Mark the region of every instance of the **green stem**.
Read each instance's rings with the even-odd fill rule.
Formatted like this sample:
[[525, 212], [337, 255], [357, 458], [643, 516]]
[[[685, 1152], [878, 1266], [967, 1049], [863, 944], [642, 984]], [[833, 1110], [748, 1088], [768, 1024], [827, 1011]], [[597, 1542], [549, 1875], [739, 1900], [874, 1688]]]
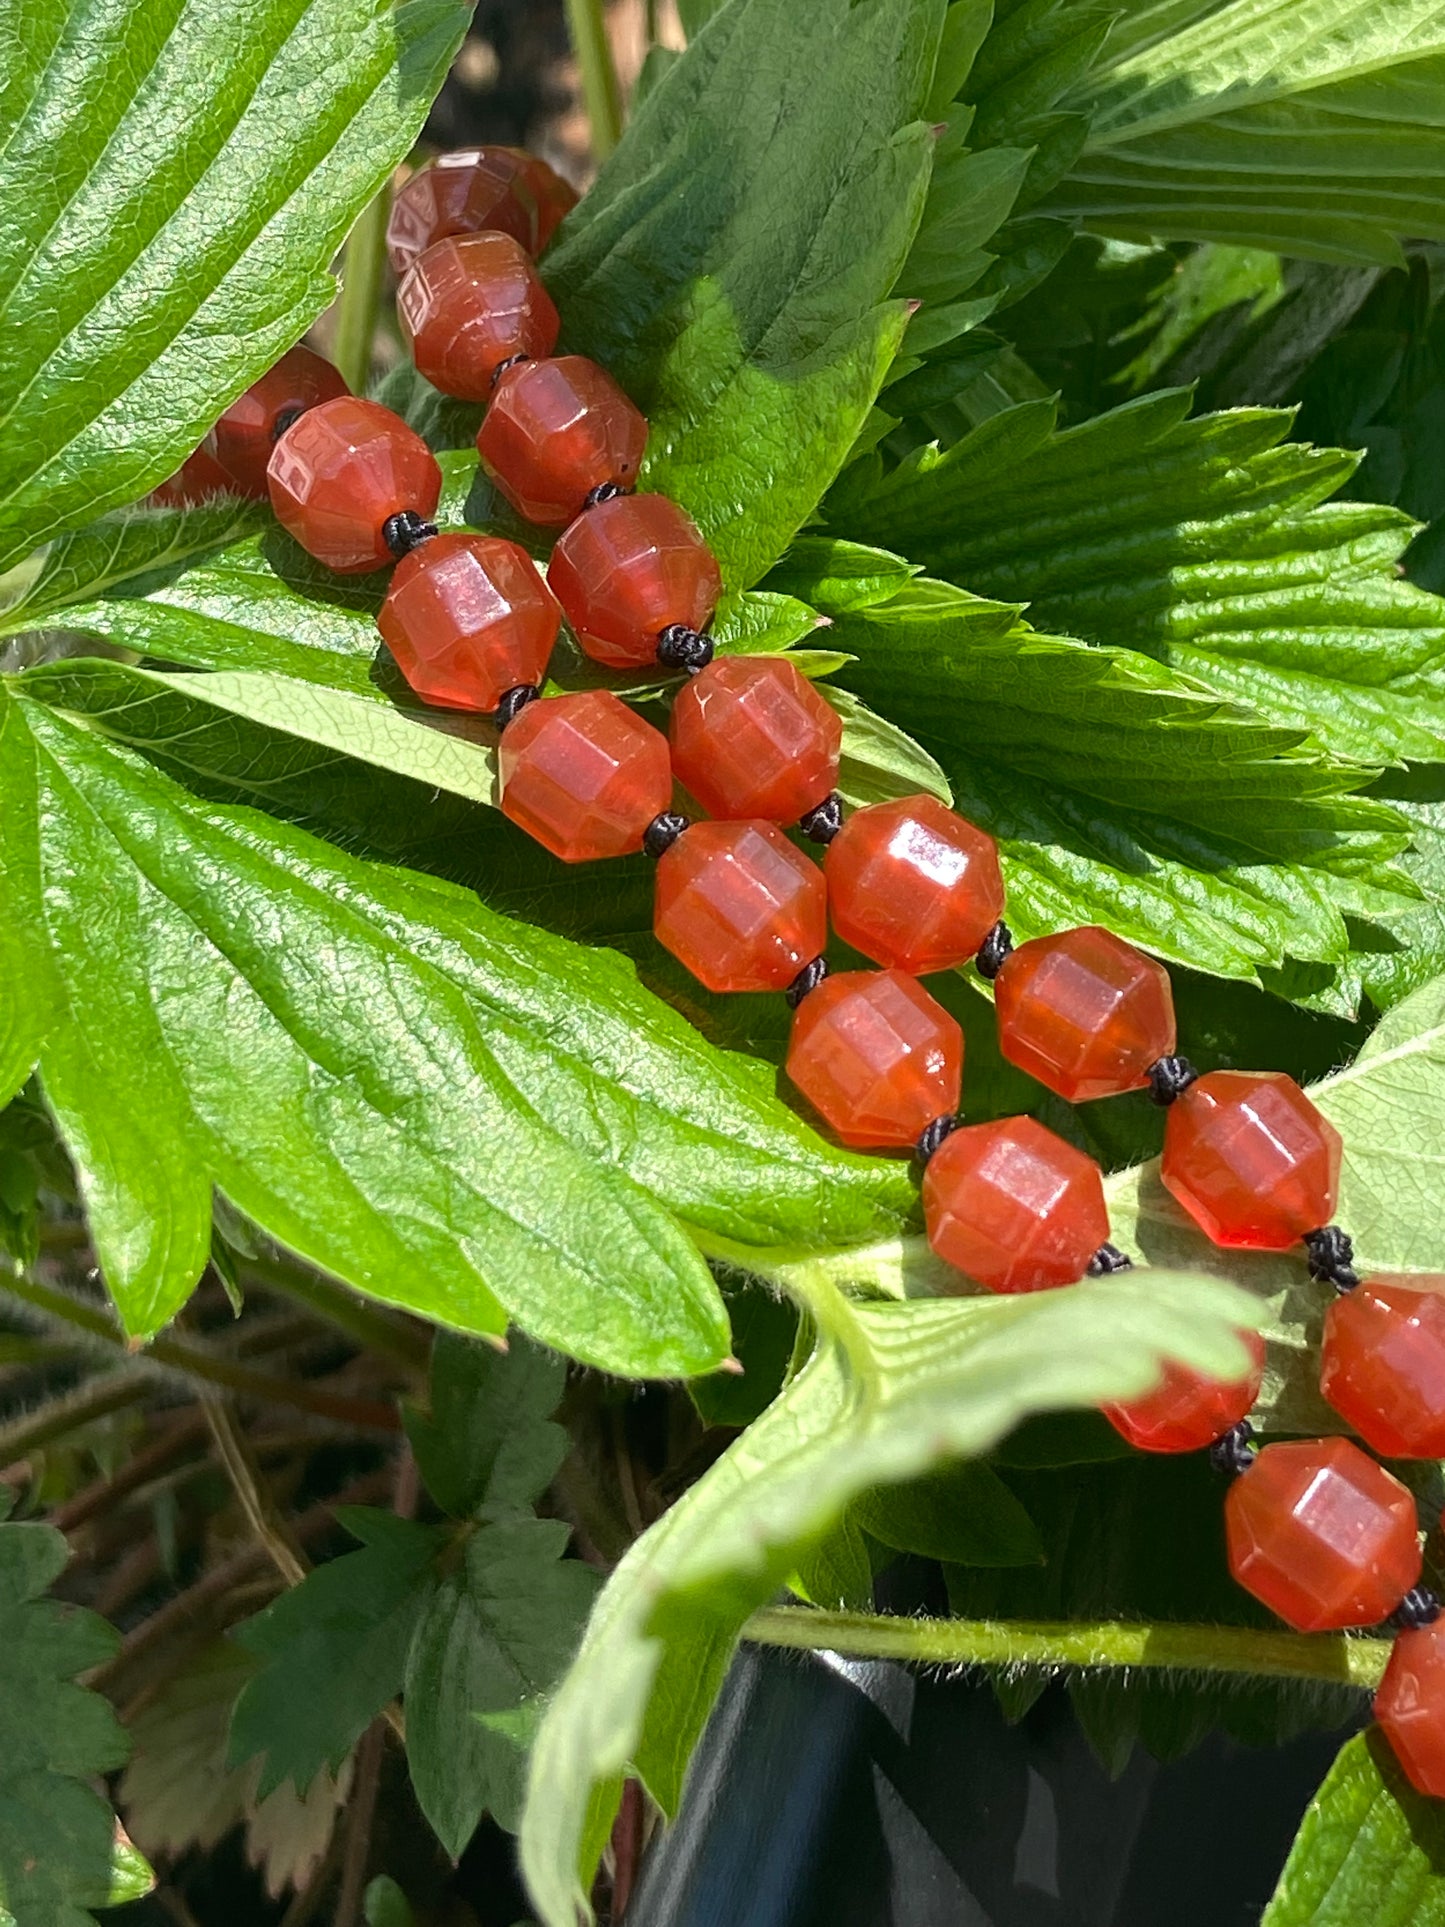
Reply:
[[1308, 1635], [1233, 1627], [1121, 1622], [1045, 1623], [913, 1618], [774, 1606], [755, 1613], [744, 1627], [744, 1637], [756, 1643], [801, 1650], [826, 1650], [857, 1658], [886, 1658], [932, 1665], [972, 1664], [1014, 1668], [1137, 1668], [1258, 1677], [1302, 1678], [1372, 1691], [1378, 1684], [1393, 1645], [1388, 1639], [1339, 1635]]
[[0, 1427], [0, 1466], [9, 1466], [62, 1437], [149, 1397], [150, 1387], [132, 1372], [118, 1371], [93, 1377], [34, 1411]]
[[355, 394], [365, 394], [369, 385], [373, 345], [380, 305], [385, 259], [385, 234], [391, 199], [389, 180], [361, 213], [345, 244], [332, 357], [341, 374]]
[[622, 130], [621, 96], [606, 28], [604, 0], [566, 0], [569, 26], [580, 69], [584, 99], [589, 118], [593, 152], [597, 162], [603, 162], [616, 146]]
[[299, 1304], [356, 1340], [360, 1346], [420, 1372], [427, 1370], [431, 1345], [425, 1333], [374, 1307], [343, 1286], [280, 1260], [263, 1257], [245, 1260], [244, 1275], [271, 1291]]
[[659, 39], [660, 23], [659, 19], [660, 11], [659, 0], [646, 0], [645, 11], [645, 35], [649, 49], [657, 44]]
[[704, 1256], [734, 1266], [775, 1286], [809, 1315], [820, 1336], [837, 1346], [849, 1360], [856, 1389], [864, 1396], [870, 1396], [877, 1382], [877, 1368], [871, 1344], [856, 1317], [851, 1300], [831, 1275], [825, 1259], [815, 1260], [802, 1249], [778, 1248], [763, 1251], [735, 1243], [711, 1232], [688, 1226], [689, 1236]]

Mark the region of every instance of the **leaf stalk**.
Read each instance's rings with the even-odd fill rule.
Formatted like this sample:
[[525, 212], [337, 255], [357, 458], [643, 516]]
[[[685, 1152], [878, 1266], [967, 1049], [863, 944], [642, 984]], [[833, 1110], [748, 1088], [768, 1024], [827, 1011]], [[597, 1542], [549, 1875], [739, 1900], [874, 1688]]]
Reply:
[[600, 164], [616, 147], [622, 131], [621, 95], [606, 26], [604, 0], [567, 0], [568, 23], [579, 66], [584, 100], [588, 115], [594, 156]]

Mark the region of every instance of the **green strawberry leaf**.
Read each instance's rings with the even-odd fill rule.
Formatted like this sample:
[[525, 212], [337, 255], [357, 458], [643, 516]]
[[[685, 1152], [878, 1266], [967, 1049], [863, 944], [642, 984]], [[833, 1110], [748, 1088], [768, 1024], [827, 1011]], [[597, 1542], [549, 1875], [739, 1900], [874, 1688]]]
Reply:
[[505, 1355], [444, 1332], [437, 1335], [432, 1359], [429, 1411], [407, 1413], [407, 1430], [425, 1485], [438, 1506], [455, 1518], [466, 1519], [485, 1507], [530, 1506], [547, 1487], [567, 1451], [567, 1434], [550, 1419], [561, 1398], [565, 1381], [564, 1361], [525, 1341], [514, 1341]]
[[220, 410], [301, 335], [336, 292], [328, 267], [352, 220], [411, 147], [470, 19], [462, 0], [403, 0], [395, 8], [361, 0], [260, 0], [240, 28], [232, 9], [212, 0], [178, 11], [165, 0], [130, 0], [118, 17], [95, 0], [63, 0], [45, 8], [10, 0], [0, 7], [0, 43], [7, 49], [5, 139], [0, 152], [0, 278], [9, 351], [0, 374], [0, 569], [53, 535], [146, 492], [193, 450]]

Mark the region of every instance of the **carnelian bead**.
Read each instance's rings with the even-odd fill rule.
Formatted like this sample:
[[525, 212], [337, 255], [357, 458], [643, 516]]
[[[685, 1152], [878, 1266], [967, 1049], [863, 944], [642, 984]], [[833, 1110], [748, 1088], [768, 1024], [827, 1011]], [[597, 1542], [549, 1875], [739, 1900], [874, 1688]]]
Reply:
[[920, 975], [953, 968], [971, 958], [1004, 909], [1004, 888], [995, 841], [931, 796], [921, 794], [862, 808], [848, 818], [828, 848], [825, 864], [833, 926], [840, 938], [878, 963]]
[[211, 454], [206, 444], [202, 443], [174, 474], [152, 491], [151, 501], [157, 506], [178, 507], [194, 505], [222, 492], [236, 492], [235, 484]]
[[672, 781], [665, 737], [610, 692], [600, 690], [533, 701], [504, 729], [499, 755], [502, 812], [565, 862], [578, 862], [638, 852], [648, 824], [669, 806]]
[[484, 466], [508, 501], [525, 519], [547, 526], [564, 526], [582, 511], [591, 492], [604, 485], [630, 487], [638, 473], [647, 440], [647, 421], [607, 373], [584, 356], [568, 356], [519, 364], [503, 373], [476, 441]]
[[1161, 1168], [1162, 1181], [1214, 1242], [1224, 1247], [1283, 1249], [1327, 1223], [1335, 1206], [1342, 1146], [1339, 1135], [1292, 1079], [1283, 1074], [1218, 1071], [1197, 1078], [1171, 1106], [1167, 1120]]
[[1019, 1294], [1078, 1281], [1109, 1232], [1099, 1166], [1030, 1117], [1021, 1116], [954, 1130], [929, 1160], [923, 1179], [922, 1196], [929, 1243], [940, 1258], [994, 1292]]
[[351, 393], [337, 368], [303, 344], [297, 345], [223, 412], [204, 443], [222, 470], [229, 475], [236, 491], [257, 500], [267, 499], [267, 466], [279, 435], [309, 407]]
[[1265, 1360], [1265, 1344], [1258, 1332], [1240, 1333], [1252, 1357], [1252, 1367], [1244, 1378], [1227, 1381], [1212, 1378], [1172, 1363], [1165, 1366], [1160, 1384], [1153, 1392], [1126, 1404], [1112, 1404], [1103, 1408], [1105, 1417], [1124, 1438], [1138, 1449], [1155, 1453], [1183, 1453], [1202, 1449], [1215, 1442], [1248, 1414], [1259, 1395]]
[[537, 211], [537, 235], [535, 252], [539, 253], [547, 247], [561, 222], [578, 203], [579, 197], [575, 189], [546, 162], [537, 156], [519, 152], [520, 162], [519, 179], [534, 195]]
[[488, 230], [503, 231], [531, 253], [539, 249], [539, 210], [535, 188], [528, 183], [522, 157], [514, 150], [497, 147], [480, 147], [443, 154], [413, 174], [394, 196], [387, 224], [386, 242], [391, 268], [399, 280], [418, 256], [444, 237]]
[[490, 397], [497, 367], [515, 355], [548, 356], [556, 344], [561, 319], [526, 252], [512, 237], [498, 231], [443, 238], [416, 259], [398, 288], [398, 318], [419, 372], [444, 394], [480, 402]]
[[1331, 1304], [1326, 1312], [1320, 1362], [1321, 1391], [1332, 1406], [1375, 1450], [1388, 1457], [1445, 1458], [1445, 1278], [1367, 1279]]
[[394, 559], [382, 532], [390, 517], [406, 509], [429, 519], [440, 498], [441, 472], [429, 447], [400, 418], [378, 403], [347, 395], [322, 403], [303, 414], [276, 442], [267, 472], [273, 510], [284, 527], [300, 544], [338, 574], [364, 573], [383, 567]]
[[1136, 1089], [1146, 1083], [1149, 1066], [1175, 1049], [1176, 1029], [1170, 981], [1163, 967], [1105, 929], [1088, 925], [1023, 943], [1011, 952], [996, 975], [995, 994], [999, 1041], [1003, 1056], [1072, 1103]]
[[794, 1017], [786, 1067], [792, 1081], [844, 1143], [856, 1147], [913, 1146], [926, 1124], [957, 1109], [961, 1089], [963, 1038], [959, 1024], [914, 979], [899, 971], [845, 973], [828, 978], [804, 997]]
[[494, 711], [507, 689], [541, 681], [560, 627], [561, 612], [525, 550], [504, 539], [471, 534], [443, 534], [422, 543], [398, 563], [377, 619], [379, 629], [411, 688], [429, 703], [471, 711]]
[[1422, 1564], [1413, 1498], [1404, 1486], [1347, 1439], [1337, 1438], [1269, 1444], [1231, 1485], [1224, 1504], [1229, 1566], [1237, 1582], [1296, 1630], [1314, 1632], [1373, 1624], [1386, 1617], [1419, 1577]]
[[711, 816], [721, 818], [758, 817], [777, 822], [793, 822], [827, 798], [837, 781], [842, 732], [841, 718], [797, 668], [784, 657], [731, 656], [714, 660], [680, 690], [673, 704], [669, 728], [675, 775]]
[[1433, 1798], [1445, 1798], [1445, 1619], [1397, 1634], [1372, 1709], [1410, 1783], [1419, 1792]]
[[693, 823], [660, 857], [657, 868], [654, 928], [659, 941], [709, 989], [718, 992], [783, 990], [823, 949], [826, 938], [826, 895], [822, 874], [775, 826], [761, 821]]
[[658, 494], [613, 497], [580, 514], [555, 544], [547, 577], [586, 655], [614, 669], [636, 668], [656, 661], [660, 634], [674, 624], [701, 631], [710, 620], [722, 587], [718, 565], [694, 524], [678, 504]]

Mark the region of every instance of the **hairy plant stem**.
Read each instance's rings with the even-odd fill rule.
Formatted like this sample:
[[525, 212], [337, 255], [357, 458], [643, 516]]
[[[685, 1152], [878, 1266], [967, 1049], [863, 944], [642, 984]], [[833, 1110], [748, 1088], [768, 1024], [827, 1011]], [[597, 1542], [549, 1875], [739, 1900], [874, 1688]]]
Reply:
[[0, 1467], [8, 1467], [61, 1438], [85, 1426], [147, 1399], [153, 1387], [134, 1373], [123, 1370], [101, 1374], [52, 1399], [33, 1412], [21, 1416], [0, 1427]]
[[430, 1359], [430, 1340], [425, 1332], [370, 1304], [345, 1287], [282, 1259], [262, 1257], [244, 1260], [243, 1278], [302, 1306], [356, 1341], [359, 1345], [419, 1373], [425, 1373]]
[[1258, 1677], [1288, 1677], [1371, 1690], [1378, 1685], [1393, 1644], [1389, 1639], [1331, 1634], [1310, 1635], [1223, 1626], [1114, 1622], [1019, 1622], [915, 1618], [780, 1606], [761, 1609], [748, 1620], [742, 1636], [756, 1643], [802, 1650], [828, 1650], [848, 1657], [894, 1659], [929, 1665], [974, 1665], [1030, 1669], [1143, 1669]]
[[388, 180], [360, 215], [345, 244], [333, 346], [333, 361], [354, 394], [366, 394], [370, 381], [373, 345], [378, 319], [385, 261], [385, 234], [391, 200], [391, 186]]
[[379, 1719], [372, 1724], [359, 1743], [353, 1788], [344, 1823], [345, 1831], [340, 1888], [335, 1915], [336, 1927], [360, 1927], [386, 1731], [385, 1723]]
[[579, 66], [584, 99], [588, 114], [594, 156], [600, 164], [611, 153], [620, 138], [622, 127], [621, 96], [606, 27], [604, 0], [566, 0], [568, 23]]

